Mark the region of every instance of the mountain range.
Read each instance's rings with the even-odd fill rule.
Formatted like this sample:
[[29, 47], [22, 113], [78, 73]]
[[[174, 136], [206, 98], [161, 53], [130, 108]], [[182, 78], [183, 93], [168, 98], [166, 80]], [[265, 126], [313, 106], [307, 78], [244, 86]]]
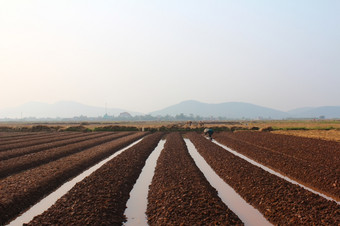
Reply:
[[[165, 116], [167, 115], [174, 116], [182, 114], [189, 116], [214, 117], [221, 117], [231, 119], [276, 119], [299, 118], [340, 118], [340, 106], [307, 107], [295, 109], [287, 112], [277, 110], [248, 103], [238, 102], [230, 102], [215, 104], [204, 103], [192, 100], [188, 100], [165, 108], [158, 111], [148, 113], [153, 116]], [[141, 115], [143, 113], [133, 112], [123, 109], [115, 108], [95, 107], [74, 102], [66, 101], [62, 101], [53, 104], [49, 104], [37, 102], [30, 102], [14, 108], [0, 109], [0, 118], [11, 118], [16, 119], [32, 117], [39, 118], [71, 118], [77, 116], [97, 117], [104, 116], [105, 114], [117, 116], [123, 112], [128, 112], [132, 115]]]
[[[113, 108], [97, 107], [86, 105], [77, 102], [67, 101], [62, 101], [51, 104], [37, 102], [29, 102], [17, 107], [4, 109], [0, 109], [0, 118], [27, 118], [31, 117], [40, 118], [71, 118], [77, 116], [81, 116], [94, 117], [103, 116], [107, 113], [109, 115], [117, 115], [123, 112], [126, 112], [126, 110], [117, 108]], [[142, 113], [130, 112], [130, 114], [135, 115], [141, 114]]]
[[231, 102], [216, 104], [201, 103], [201, 102], [191, 100], [189, 101], [185, 101], [175, 105], [166, 108], [159, 111], [152, 112], [151, 115], [169, 115], [173, 116], [179, 113], [182, 113], [186, 115], [198, 115], [204, 117], [211, 117], [209, 116], [218, 117], [224, 117], [232, 119], [247, 118], [256, 118], [260, 117], [267, 118], [285, 118], [289, 116], [288, 113], [283, 112], [269, 108], [262, 107], [257, 105], [247, 103], [235, 102]]
[[261, 118], [266, 119], [276, 119], [299, 118], [319, 118], [320, 116], [326, 118], [340, 118], [340, 106], [309, 107], [300, 108], [296, 109], [286, 112], [277, 110], [248, 103], [238, 102], [229, 102], [217, 104], [213, 104], [203, 103], [197, 101], [189, 100], [190, 101], [185, 101], [175, 105], [173, 105], [158, 111], [153, 112], [150, 114], [154, 116], [159, 115], [169, 115], [173, 116], [182, 113], [188, 115], [192, 114], [207, 117], [213, 116], [214, 117], [224, 117], [232, 119], [257, 119]]

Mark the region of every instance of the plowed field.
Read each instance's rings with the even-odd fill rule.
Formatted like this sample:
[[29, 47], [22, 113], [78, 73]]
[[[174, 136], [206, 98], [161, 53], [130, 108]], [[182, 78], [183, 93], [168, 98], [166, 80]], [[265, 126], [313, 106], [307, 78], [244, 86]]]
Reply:
[[166, 140], [164, 147], [159, 156], [152, 181], [149, 185], [148, 203], [145, 215], [149, 225], [243, 225], [242, 221], [220, 197], [195, 162], [189, 152], [183, 137], [189, 138], [199, 153], [221, 179], [228, 184], [247, 202], [255, 208], [271, 223], [277, 225], [340, 225], [340, 211], [339, 198], [339, 181], [340, 149], [336, 142], [258, 132], [227, 133], [213, 134], [217, 141], [242, 154], [323, 194], [330, 196], [331, 200], [325, 198], [266, 171], [231, 153], [222, 147], [204, 138], [202, 134], [192, 132], [184, 134], [174, 132], [169, 134], [136, 132], [50, 133], [11, 133], [1, 132], [0, 137], [0, 226], [9, 223], [39, 201], [65, 183], [102, 160], [108, 157], [137, 140], [143, 139], [114, 157], [72, 188], [42, 214], [34, 217], [28, 224], [33, 225], [120, 225], [129, 220], [124, 214], [129, 196], [148, 158], [162, 138]]
[[251, 158], [300, 182], [308, 186], [315, 188], [320, 191], [327, 194], [340, 201], [340, 143], [332, 141], [328, 141], [284, 135], [274, 134], [263, 132], [246, 132], [228, 133], [221, 133], [216, 136], [216, 140]]
[[150, 225], [194, 225], [199, 222], [204, 225], [213, 224], [227, 224], [238, 225], [242, 224], [239, 218], [225, 206], [217, 195], [216, 191], [207, 181], [202, 173], [196, 166], [188, 151], [184, 142], [180, 135], [176, 133], [171, 133], [167, 138], [164, 149], [159, 158], [158, 162], [149, 192], [149, 203], [147, 213]]

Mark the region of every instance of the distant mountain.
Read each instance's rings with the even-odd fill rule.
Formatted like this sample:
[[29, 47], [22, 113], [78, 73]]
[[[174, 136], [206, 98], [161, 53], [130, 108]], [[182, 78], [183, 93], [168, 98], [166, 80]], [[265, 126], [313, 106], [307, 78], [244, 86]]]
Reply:
[[[173, 116], [183, 114], [188, 116], [192, 115], [206, 117], [222, 117], [230, 119], [260, 119], [258, 118], [269, 119], [306, 118], [318, 118], [322, 116], [327, 119], [334, 118], [340, 118], [340, 106], [308, 107], [295, 109], [287, 112], [280, 111], [252, 104], [239, 102], [229, 102], [217, 104], [210, 104], [192, 100], [188, 100], [168, 107], [158, 111], [151, 112], [151, 116], [164, 116], [168, 115]], [[106, 112], [110, 115], [117, 116], [124, 112], [127, 112], [133, 116], [138, 115], [142, 115], [142, 113], [128, 111], [124, 109], [114, 108], [108, 108], [106, 111], [105, 107], [95, 107], [74, 102], [68, 101], [61, 101], [53, 104], [49, 104], [37, 102], [30, 102], [14, 108], [0, 109], [0, 119], [8, 118], [15, 119], [35, 117], [36, 118], [72, 118], [78, 116], [97, 117], [104, 116]]]
[[[25, 118], [29, 117], [44, 118], [70, 118], [83, 115], [83, 116], [92, 117], [104, 116], [106, 112], [105, 107], [96, 107], [90, 106], [75, 102], [69, 101], [61, 101], [53, 104], [49, 104], [37, 102], [30, 102], [17, 107], [4, 109], [0, 109], [0, 118]], [[127, 110], [116, 108], [108, 108], [107, 111], [108, 115], [114, 115], [116, 116], [123, 112], [127, 112]], [[133, 112], [129, 112], [130, 114], [135, 115], [140, 113]]]
[[318, 117], [323, 116], [326, 118], [340, 118], [340, 106], [324, 106], [322, 107], [314, 107], [300, 108], [287, 112], [292, 116], [290, 117], [299, 118], [320, 118]]
[[224, 117], [232, 119], [242, 119], [240, 118], [255, 119], [260, 118], [283, 119], [289, 117], [288, 113], [269, 108], [264, 107], [252, 104], [239, 102], [231, 102], [216, 104], [211, 104], [190, 100], [179, 103], [163, 109], [158, 111], [151, 112], [150, 114], [154, 116], [160, 115], [163, 116], [167, 115], [174, 116], [182, 113], [186, 115], [191, 115], [189, 114], [197, 115], [205, 117], [211, 117], [209, 116], [218, 117]]
[[301, 114], [307, 111], [314, 109], [314, 107], [302, 107], [304, 108], [299, 108], [291, 110], [286, 113], [288, 113], [292, 116]]

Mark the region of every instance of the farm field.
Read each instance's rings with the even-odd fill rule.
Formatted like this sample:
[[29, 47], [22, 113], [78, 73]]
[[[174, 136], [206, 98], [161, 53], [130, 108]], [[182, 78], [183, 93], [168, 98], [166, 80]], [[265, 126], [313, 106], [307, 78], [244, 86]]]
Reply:
[[[89, 133], [73, 132], [0, 132], [0, 225], [6, 225], [65, 183], [105, 159], [136, 141], [139, 141], [110, 160], [73, 187], [43, 213], [30, 220], [29, 225], [60, 224], [120, 225], [129, 220], [124, 214], [129, 195], [149, 157], [162, 138], [166, 141], [158, 158], [153, 177], [147, 197], [148, 204], [145, 210], [145, 217], [150, 225], [179, 225], [206, 224], [243, 225], [242, 217], [223, 201], [217, 191], [208, 181], [202, 169], [196, 165], [184, 140], [188, 139], [206, 162], [222, 180], [235, 190], [245, 201], [256, 209], [265, 220], [274, 225], [340, 225], [340, 146], [339, 142], [254, 131], [221, 132], [213, 134], [215, 142], [211, 142], [200, 133], [194, 132], [127, 132], [93, 132]], [[219, 144], [223, 145], [315, 191], [307, 190], [296, 184], [275, 175], [233, 154]]]
[[340, 130], [284, 130], [279, 130], [277, 131], [272, 131], [272, 133], [279, 134], [290, 135], [304, 137], [320, 139], [335, 141], [340, 142]]
[[322, 191], [333, 197], [339, 201], [340, 193], [340, 143], [336, 142], [319, 140], [292, 136], [267, 133], [245, 131], [232, 133], [225, 132], [217, 135], [216, 140], [262, 164], [274, 169], [302, 183]]

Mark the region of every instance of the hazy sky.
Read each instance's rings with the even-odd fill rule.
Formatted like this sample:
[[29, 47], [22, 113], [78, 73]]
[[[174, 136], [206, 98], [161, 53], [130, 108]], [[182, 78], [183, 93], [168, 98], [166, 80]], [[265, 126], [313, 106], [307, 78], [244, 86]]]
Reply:
[[145, 113], [163, 108], [182, 101], [191, 99], [211, 103], [241, 101], [284, 110], [307, 106], [340, 105], [340, 0], [259, 0], [255, 1], [229, 0], [187, 0], [137, 1], [120, 0], [91, 1], [82, 0], [34, 1], [0, 0], [0, 108], [12, 107], [31, 101], [39, 101], [49, 103], [64, 100], [70, 100], [96, 106], [116, 107]]

